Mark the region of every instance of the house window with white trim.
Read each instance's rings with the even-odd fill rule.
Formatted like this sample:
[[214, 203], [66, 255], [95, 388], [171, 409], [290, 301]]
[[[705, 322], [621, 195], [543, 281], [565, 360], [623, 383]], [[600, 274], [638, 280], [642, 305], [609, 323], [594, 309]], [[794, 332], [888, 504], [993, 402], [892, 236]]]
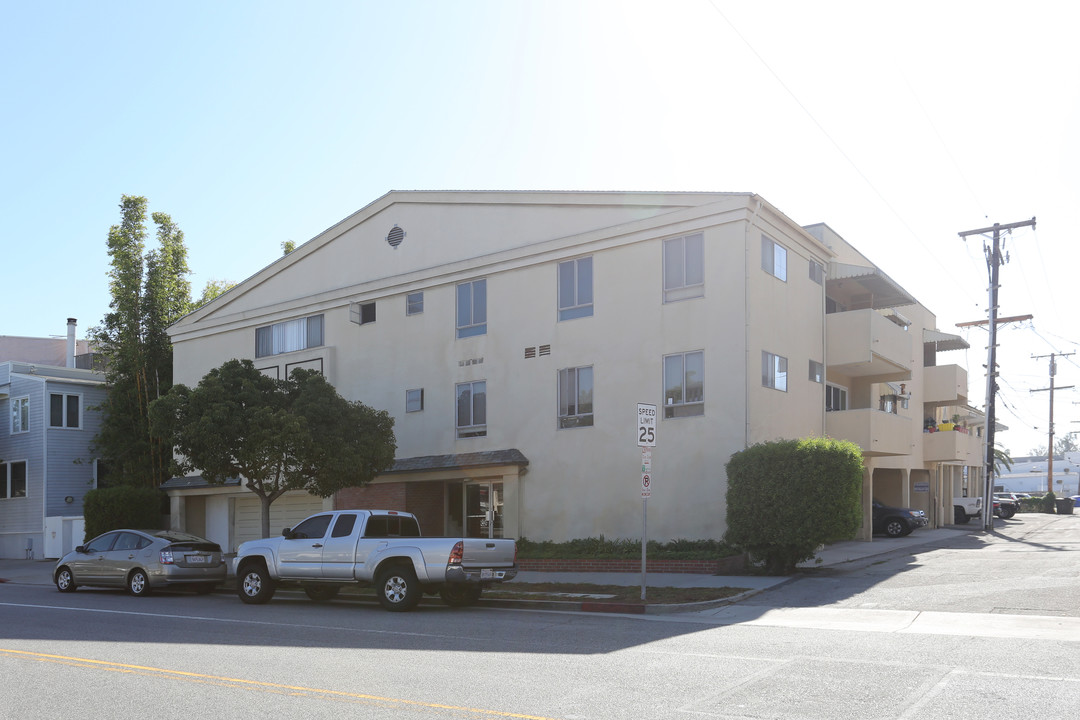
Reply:
[[457, 338], [463, 338], [486, 334], [486, 278], [459, 284], [457, 288]]
[[256, 342], [255, 357], [264, 357], [321, 346], [324, 342], [324, 317], [320, 314], [281, 322], [256, 328]]
[[11, 434], [25, 433], [29, 431], [29, 397], [11, 399]]
[[840, 411], [847, 410], [847, 389], [831, 383], [827, 383], [825, 390], [826, 411]]
[[664, 356], [664, 418], [670, 418], [704, 415], [704, 392], [703, 351], [695, 351]]
[[487, 435], [486, 428], [486, 380], [473, 382], [462, 383], [456, 384], [456, 430], [458, 438], [482, 437]]
[[562, 429], [593, 426], [593, 367], [586, 367], [568, 368], [559, 370], [559, 383], [558, 387], [559, 397], [558, 427]]
[[762, 383], [764, 387], [770, 388], [786, 392], [787, 388], [788, 363], [787, 358], [764, 351], [762, 353]]
[[787, 258], [787, 249], [774, 241], [766, 235], [762, 235], [761, 239], [762, 257], [762, 269], [781, 280], [786, 282]]
[[811, 359], [809, 362], [809, 380], [813, 382], [820, 383], [824, 383], [824, 365], [821, 363]]
[[424, 310], [424, 295], [423, 291], [418, 291], [418, 292], [407, 294], [406, 299], [406, 312], [407, 316], [422, 314]]
[[24, 460], [16, 462], [0, 462], [0, 500], [27, 497], [27, 464]]
[[558, 283], [559, 317], [560, 321], [583, 317], [593, 316], [593, 271], [592, 256], [558, 263]]
[[72, 394], [52, 393], [50, 397], [50, 428], [81, 428], [81, 396]]
[[411, 389], [406, 391], [406, 413], [421, 412], [424, 408], [424, 391], [422, 387], [418, 389]]
[[704, 238], [702, 232], [681, 237], [664, 240], [663, 252], [664, 302], [670, 302], [704, 296]]

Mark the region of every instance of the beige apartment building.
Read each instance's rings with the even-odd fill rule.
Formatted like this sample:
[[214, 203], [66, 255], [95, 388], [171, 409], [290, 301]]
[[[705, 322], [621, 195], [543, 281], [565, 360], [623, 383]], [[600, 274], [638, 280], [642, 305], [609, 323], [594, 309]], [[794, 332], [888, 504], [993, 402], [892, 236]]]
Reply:
[[[194, 386], [207, 371], [232, 358], [251, 358], [262, 371], [280, 378], [299, 367], [319, 369], [346, 398], [390, 411], [396, 420], [397, 462], [368, 487], [347, 490], [326, 501], [300, 492], [274, 503], [272, 526], [286, 526], [323, 507], [389, 507], [417, 513], [425, 534], [548, 538], [640, 538], [642, 523], [642, 455], [636, 437], [638, 403], [657, 405], [658, 417], [647, 512], [650, 539], [720, 538], [725, 530], [725, 464], [733, 452], [772, 439], [828, 435], [852, 440], [862, 448], [866, 459], [863, 538], [869, 539], [870, 498], [925, 509], [936, 526], [951, 521], [951, 499], [982, 473], [977, 411], [967, 406], [967, 374], [940, 354], [966, 346], [962, 339], [936, 330], [934, 315], [826, 225], [800, 227], [758, 195], [746, 193], [489, 192], [399, 192], [395, 190], [335, 225], [171, 327], [176, 381]], [[236, 482], [214, 487], [195, 476], [169, 481], [174, 526], [208, 536], [230, 549], [258, 534], [258, 500]], [[958, 413], [973, 432], [923, 432]]]

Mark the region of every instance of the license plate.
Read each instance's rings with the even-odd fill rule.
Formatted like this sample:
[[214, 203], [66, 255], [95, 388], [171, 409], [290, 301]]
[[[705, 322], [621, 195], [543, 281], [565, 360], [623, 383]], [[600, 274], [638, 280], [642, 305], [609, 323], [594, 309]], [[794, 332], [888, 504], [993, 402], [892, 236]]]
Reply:
[[198, 555], [186, 555], [185, 558], [188, 564], [205, 564], [207, 560], [206, 556]]
[[480, 575], [481, 579], [492, 579], [494, 576], [494, 571], [489, 568], [481, 569]]

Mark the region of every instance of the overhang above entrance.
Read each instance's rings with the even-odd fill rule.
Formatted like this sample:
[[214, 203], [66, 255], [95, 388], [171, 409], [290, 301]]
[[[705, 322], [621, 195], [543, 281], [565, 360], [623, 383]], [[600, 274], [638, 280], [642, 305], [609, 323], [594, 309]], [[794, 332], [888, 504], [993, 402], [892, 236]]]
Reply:
[[517, 449], [441, 455], [421, 456], [410, 458], [396, 459], [392, 468], [380, 474], [383, 476], [392, 474], [430, 472], [446, 470], [455, 470], [488, 466], [511, 465], [527, 466], [530, 461]]

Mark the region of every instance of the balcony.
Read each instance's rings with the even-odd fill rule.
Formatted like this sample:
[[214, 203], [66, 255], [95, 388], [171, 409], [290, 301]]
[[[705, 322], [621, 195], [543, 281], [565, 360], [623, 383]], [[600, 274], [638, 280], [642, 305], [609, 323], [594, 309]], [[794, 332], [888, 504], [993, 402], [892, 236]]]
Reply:
[[923, 395], [923, 401], [924, 407], [930, 408], [950, 406], [962, 406], [967, 404], [968, 379], [966, 370], [958, 365], [943, 365], [924, 368], [923, 375], [924, 388]]
[[912, 424], [911, 419], [875, 409], [857, 409], [855, 410], [835, 411], [826, 413], [826, 433], [829, 437], [851, 441], [859, 446], [866, 456], [906, 455], [911, 453], [912, 443]]
[[981, 466], [985, 460], [983, 456], [984, 450], [983, 439], [973, 434], [954, 430], [923, 434], [923, 458], [925, 462], [940, 462], [955, 463], [972, 466]]
[[827, 367], [849, 377], [865, 378], [873, 382], [882, 382], [907, 380], [912, 377], [912, 339], [909, 333], [874, 310], [867, 309], [828, 314], [826, 318], [827, 338]]

